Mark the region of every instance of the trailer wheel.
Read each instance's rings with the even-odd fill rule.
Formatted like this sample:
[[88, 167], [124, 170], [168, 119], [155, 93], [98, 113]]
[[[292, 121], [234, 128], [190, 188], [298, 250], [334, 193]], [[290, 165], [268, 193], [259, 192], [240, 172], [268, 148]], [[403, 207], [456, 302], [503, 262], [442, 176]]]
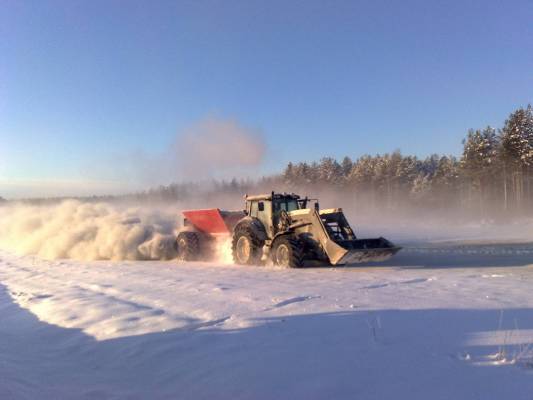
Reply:
[[297, 239], [288, 235], [284, 235], [276, 238], [273, 244], [271, 253], [272, 259], [275, 265], [287, 268], [301, 268], [303, 265], [303, 248], [301, 242]]
[[186, 231], [179, 233], [176, 241], [177, 247], [177, 255], [178, 260], [183, 261], [193, 261], [198, 259], [200, 255], [200, 237], [196, 232]]
[[242, 265], [255, 265], [259, 264], [261, 260], [264, 241], [259, 238], [251, 224], [247, 221], [236, 225], [232, 240], [232, 252], [234, 263]]

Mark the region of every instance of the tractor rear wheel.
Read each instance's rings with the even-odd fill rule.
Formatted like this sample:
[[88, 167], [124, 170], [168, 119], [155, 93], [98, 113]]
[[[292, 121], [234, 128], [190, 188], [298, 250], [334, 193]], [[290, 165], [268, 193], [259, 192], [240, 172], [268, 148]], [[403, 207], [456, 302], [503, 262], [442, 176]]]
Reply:
[[176, 241], [177, 247], [177, 258], [181, 261], [193, 261], [198, 259], [200, 255], [200, 237], [197, 232], [185, 231], [179, 233]]
[[242, 265], [256, 265], [260, 263], [263, 251], [264, 242], [259, 238], [252, 225], [248, 223], [240, 223], [235, 228], [232, 241], [232, 252], [234, 263]]
[[289, 235], [283, 235], [275, 239], [272, 247], [271, 254], [272, 259], [275, 265], [287, 268], [301, 268], [303, 265], [303, 246], [299, 240]]

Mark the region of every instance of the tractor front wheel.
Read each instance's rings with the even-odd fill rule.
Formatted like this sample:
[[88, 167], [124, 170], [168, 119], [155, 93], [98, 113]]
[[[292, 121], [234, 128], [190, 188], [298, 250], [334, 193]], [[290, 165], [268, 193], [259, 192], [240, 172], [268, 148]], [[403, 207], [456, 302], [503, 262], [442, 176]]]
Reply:
[[252, 224], [244, 223], [236, 226], [233, 236], [232, 243], [232, 252], [234, 263], [242, 265], [258, 265], [261, 261], [263, 251], [264, 242], [258, 238], [258, 236], [251, 225]]
[[303, 248], [299, 240], [291, 236], [283, 235], [275, 239], [271, 250], [272, 259], [275, 265], [287, 268], [301, 268], [303, 265]]

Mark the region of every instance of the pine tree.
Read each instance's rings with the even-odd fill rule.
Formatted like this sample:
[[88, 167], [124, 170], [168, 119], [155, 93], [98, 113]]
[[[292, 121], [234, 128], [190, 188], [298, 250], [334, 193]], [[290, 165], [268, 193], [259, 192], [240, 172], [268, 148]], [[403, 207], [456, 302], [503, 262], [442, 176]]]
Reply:
[[460, 201], [458, 194], [460, 179], [459, 163], [455, 157], [451, 156], [442, 156], [439, 160], [436, 170], [432, 178], [432, 189], [434, 193], [435, 202], [441, 206], [448, 204], [448, 205], [456, 203]]
[[432, 182], [430, 176], [421, 172], [417, 176], [414, 180], [413, 185], [411, 189], [411, 196], [415, 202], [422, 204], [427, 203], [432, 189]]
[[[463, 152], [461, 160], [461, 166], [465, 176], [471, 180], [472, 187], [477, 193], [481, 214], [485, 209], [485, 203], [487, 199], [488, 187], [494, 176], [497, 171], [498, 151], [500, 144], [495, 130], [489, 126], [483, 130], [469, 130], [466, 139], [463, 140]], [[469, 198], [473, 196], [473, 191], [469, 191]]]
[[[531, 167], [533, 166], [533, 111], [530, 104], [526, 109], [521, 108], [513, 112], [505, 122], [504, 126], [500, 132], [501, 150], [501, 157], [504, 169], [504, 174], [505, 208], [507, 208], [507, 184], [508, 176], [510, 176], [512, 189], [517, 207], [520, 207], [523, 201], [524, 185], [524, 181], [526, 181], [529, 195], [529, 179]], [[526, 174], [526, 179], [523, 178]]]
[[375, 157], [371, 157], [370, 155], [364, 155], [355, 161], [347, 180], [347, 183], [354, 195], [354, 200], [359, 203], [363, 204], [367, 207], [374, 208], [376, 205], [375, 174], [375, 170], [376, 162]]
[[282, 174], [284, 183], [290, 185], [297, 183], [296, 181], [295, 183], [295, 170], [294, 166], [292, 162], [289, 162], [286, 167]]
[[402, 193], [406, 194], [410, 193], [414, 182], [417, 177], [419, 173], [420, 167], [420, 162], [416, 157], [412, 156], [402, 157], [402, 158], [396, 169], [396, 175], [395, 179], [399, 186]]
[[307, 163], [304, 162], [299, 164], [296, 172], [298, 181], [300, 185], [306, 185], [311, 184], [315, 182], [314, 177], [314, 176], [310, 167]]
[[342, 161], [341, 164], [342, 174], [345, 179], [348, 178], [352, 170], [353, 166], [353, 162], [350, 157], [346, 156], [345, 156]]
[[375, 172], [375, 165], [374, 158], [368, 155], [365, 155], [358, 159], [354, 164], [351, 172], [349, 176], [349, 182], [355, 189], [360, 191], [365, 190], [369, 190], [371, 185], [373, 184]]
[[341, 165], [334, 159], [330, 157], [325, 157], [320, 162], [318, 171], [319, 173], [319, 179], [321, 182], [333, 185], [338, 185], [342, 184], [343, 180], [343, 174]]

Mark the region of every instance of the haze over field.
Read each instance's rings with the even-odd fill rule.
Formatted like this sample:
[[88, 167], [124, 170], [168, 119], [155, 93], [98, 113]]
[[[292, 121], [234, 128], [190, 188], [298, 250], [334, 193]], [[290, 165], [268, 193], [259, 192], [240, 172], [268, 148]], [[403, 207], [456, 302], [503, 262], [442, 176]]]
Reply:
[[[176, 258], [175, 239], [182, 226], [182, 209], [216, 207], [217, 197], [209, 201], [199, 198], [183, 203], [160, 203], [142, 206], [125, 203], [111, 203], [68, 200], [40, 205], [21, 203], [6, 204], [0, 207], [0, 248], [21, 255], [32, 255], [51, 260], [72, 258], [78, 260], [163, 260]], [[533, 220], [525, 219], [501, 223], [490, 220], [463, 220], [437, 216], [426, 216], [422, 221], [411, 214], [391, 213], [361, 213], [346, 197], [330, 195], [323, 203], [325, 207], [343, 206], [357, 236], [361, 238], [383, 236], [403, 246], [413, 247], [427, 247], [440, 242], [480, 244], [533, 242]], [[229, 209], [240, 210], [244, 208], [243, 199], [238, 194], [225, 198], [224, 203]], [[219, 250], [218, 260], [224, 263], [231, 262], [230, 242], [225, 242]]]

